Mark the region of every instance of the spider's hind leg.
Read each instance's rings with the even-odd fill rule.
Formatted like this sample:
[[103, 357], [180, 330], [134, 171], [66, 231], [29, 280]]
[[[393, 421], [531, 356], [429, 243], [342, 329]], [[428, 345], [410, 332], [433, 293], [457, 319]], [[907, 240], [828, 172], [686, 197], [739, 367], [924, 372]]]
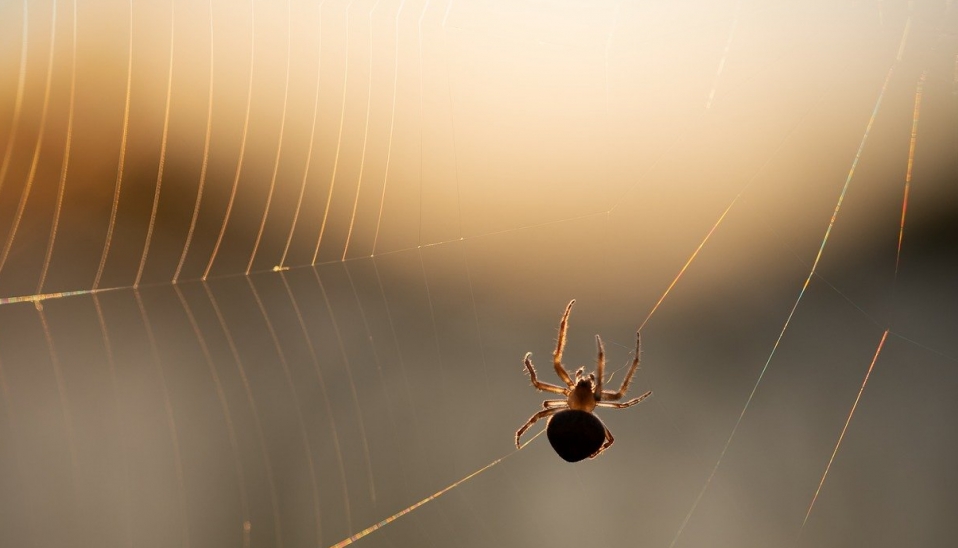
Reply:
[[652, 395], [652, 391], [649, 391], [640, 396], [625, 402], [603, 401], [596, 402], [598, 407], [615, 408], [628, 408], [641, 402], [648, 397]]
[[608, 428], [606, 426], [605, 431], [605, 440], [601, 447], [593, 454], [588, 458], [594, 459], [613, 444], [614, 438]]

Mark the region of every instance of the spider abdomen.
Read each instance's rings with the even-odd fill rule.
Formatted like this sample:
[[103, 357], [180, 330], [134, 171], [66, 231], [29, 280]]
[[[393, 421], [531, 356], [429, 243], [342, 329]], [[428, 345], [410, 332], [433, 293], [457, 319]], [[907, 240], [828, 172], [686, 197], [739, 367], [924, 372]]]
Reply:
[[567, 409], [557, 413], [550, 418], [547, 428], [547, 436], [553, 448], [559, 456], [568, 462], [577, 462], [593, 455], [599, 450], [605, 440], [605, 425], [593, 414], [582, 410]]

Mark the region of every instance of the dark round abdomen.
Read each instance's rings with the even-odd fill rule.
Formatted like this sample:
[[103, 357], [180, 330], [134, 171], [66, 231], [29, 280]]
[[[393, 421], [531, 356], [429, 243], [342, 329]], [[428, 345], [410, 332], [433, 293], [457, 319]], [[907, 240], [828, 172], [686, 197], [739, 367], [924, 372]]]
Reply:
[[568, 409], [561, 411], [550, 418], [547, 428], [547, 436], [553, 448], [560, 457], [569, 462], [578, 462], [592, 455], [598, 451], [605, 439], [605, 428], [601, 421], [594, 415], [588, 412]]

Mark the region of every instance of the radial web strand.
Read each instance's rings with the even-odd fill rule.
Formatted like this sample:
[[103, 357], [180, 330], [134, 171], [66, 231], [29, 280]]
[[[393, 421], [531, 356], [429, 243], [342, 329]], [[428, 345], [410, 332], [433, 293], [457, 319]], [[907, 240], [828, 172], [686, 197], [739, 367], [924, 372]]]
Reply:
[[[671, 542], [670, 548], [675, 546], [684, 530], [713, 479], [752, 401], [802, 299], [815, 273], [825, 247], [840, 210], [870, 132], [877, 116], [878, 111], [894, 70], [894, 64], [888, 71], [869, 119], [857, 151], [842, 188], [812, 265], [795, 301], [791, 308], [749, 395], [719, 455], [706, 480]], [[907, 36], [907, 30], [902, 39], [902, 44]]]
[[215, 55], [214, 28], [214, 21], [212, 0], [210, 0], [209, 9], [210, 26], [209, 31], [210, 50], [209, 65], [209, 77], [207, 107], [206, 127], [204, 140], [202, 161], [198, 184], [197, 192], [186, 240], [174, 273], [172, 280], [174, 284], [178, 281], [194, 235], [206, 181], [209, 164], [209, 156], [212, 133], [212, 118], [214, 90], [214, 59]]

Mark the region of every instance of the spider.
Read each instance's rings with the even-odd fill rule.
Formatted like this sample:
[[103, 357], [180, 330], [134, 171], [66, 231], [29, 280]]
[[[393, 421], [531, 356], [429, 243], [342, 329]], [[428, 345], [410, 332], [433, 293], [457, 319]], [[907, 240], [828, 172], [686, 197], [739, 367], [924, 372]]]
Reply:
[[560, 322], [557, 344], [553, 357], [553, 363], [557, 376], [565, 383], [566, 387], [539, 381], [531, 359], [531, 351], [524, 356], [524, 365], [530, 376], [533, 385], [537, 390], [564, 395], [566, 399], [545, 400], [542, 405], [544, 409], [534, 414], [516, 433], [516, 447], [520, 447], [519, 441], [522, 434], [540, 419], [550, 417], [547, 429], [547, 435], [555, 451], [567, 462], [576, 462], [587, 458], [594, 458], [612, 445], [614, 439], [610, 431], [592, 412], [596, 407], [627, 408], [639, 403], [651, 395], [651, 391], [626, 402], [618, 402], [626, 393], [633, 376], [639, 366], [641, 347], [641, 334], [636, 332], [636, 344], [635, 357], [618, 391], [603, 390], [603, 379], [605, 363], [604, 348], [601, 338], [596, 334], [598, 352], [596, 372], [584, 376], [584, 366], [578, 369], [573, 380], [561, 362], [570, 312], [574, 303], [574, 298], [566, 307]]

